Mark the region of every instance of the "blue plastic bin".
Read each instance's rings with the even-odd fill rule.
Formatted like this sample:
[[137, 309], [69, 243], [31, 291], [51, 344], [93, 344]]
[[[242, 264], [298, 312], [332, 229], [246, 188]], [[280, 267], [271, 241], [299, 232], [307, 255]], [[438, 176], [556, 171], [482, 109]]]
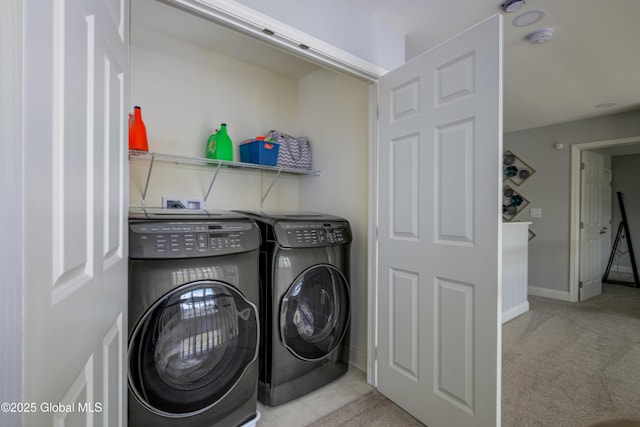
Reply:
[[279, 147], [278, 143], [259, 140], [251, 140], [243, 142], [239, 147], [240, 149], [240, 158], [241, 162], [265, 165], [270, 166], [276, 166], [277, 162]]

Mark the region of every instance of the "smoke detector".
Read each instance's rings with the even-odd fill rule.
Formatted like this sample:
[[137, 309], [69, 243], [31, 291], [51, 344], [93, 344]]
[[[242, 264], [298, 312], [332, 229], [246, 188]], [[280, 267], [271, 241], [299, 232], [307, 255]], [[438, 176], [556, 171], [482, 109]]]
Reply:
[[525, 0], [506, 0], [501, 6], [503, 11], [509, 13], [513, 12], [517, 10], [525, 4]]
[[527, 40], [532, 44], [540, 44], [545, 43], [551, 39], [553, 35], [553, 28], [543, 28], [530, 33], [526, 36]]

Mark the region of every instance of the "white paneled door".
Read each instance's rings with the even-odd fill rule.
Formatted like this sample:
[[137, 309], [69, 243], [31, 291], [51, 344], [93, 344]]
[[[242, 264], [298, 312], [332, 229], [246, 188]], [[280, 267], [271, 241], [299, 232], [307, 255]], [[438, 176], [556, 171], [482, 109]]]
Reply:
[[580, 223], [580, 300], [586, 300], [602, 293], [602, 279], [603, 275], [602, 264], [603, 252], [604, 250], [602, 236], [606, 234], [611, 224], [605, 223], [603, 215], [603, 197], [611, 197], [611, 189], [605, 186], [604, 157], [592, 151], [582, 150], [581, 155], [581, 188]]
[[378, 281], [377, 378], [380, 391], [430, 427], [498, 426], [500, 422], [500, 238], [501, 234], [500, 201], [502, 141], [502, 25], [500, 16], [495, 16], [413, 60], [381, 78], [379, 89], [379, 142]]
[[25, 234], [24, 341], [24, 402], [35, 405], [23, 416], [23, 426], [124, 426], [126, 418], [126, 366], [125, 362], [127, 257], [126, 220], [127, 181], [125, 129], [128, 99], [128, 0], [24, 0], [24, 144]]

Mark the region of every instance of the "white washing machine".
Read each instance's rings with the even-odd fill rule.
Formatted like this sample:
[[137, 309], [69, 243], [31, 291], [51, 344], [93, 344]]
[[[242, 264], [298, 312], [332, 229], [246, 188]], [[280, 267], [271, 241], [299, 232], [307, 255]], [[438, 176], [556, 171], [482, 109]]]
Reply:
[[133, 426], [204, 426], [235, 427], [254, 420], [257, 415], [257, 393], [259, 341], [259, 287], [258, 264], [260, 233], [254, 221], [239, 213], [220, 211], [204, 211], [135, 209], [129, 213], [129, 278], [128, 425]]
[[258, 400], [269, 406], [276, 406], [309, 393], [331, 382], [348, 371], [350, 343], [350, 291], [349, 276], [351, 232], [349, 224], [345, 219], [325, 214], [305, 212], [242, 212], [255, 219], [261, 230], [262, 237], [260, 271], [262, 289], [261, 300], [262, 345], [260, 355], [260, 374], [258, 390]]

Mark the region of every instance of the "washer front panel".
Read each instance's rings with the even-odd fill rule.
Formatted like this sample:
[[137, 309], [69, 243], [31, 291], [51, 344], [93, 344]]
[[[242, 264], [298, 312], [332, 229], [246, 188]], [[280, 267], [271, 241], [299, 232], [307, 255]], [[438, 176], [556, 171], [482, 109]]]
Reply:
[[259, 230], [253, 221], [246, 220], [238, 221], [131, 221], [129, 225], [129, 245], [130, 249], [129, 258], [136, 259], [181, 258], [209, 257], [244, 252], [258, 248], [260, 243]]
[[350, 301], [349, 288], [346, 278], [336, 267], [326, 264], [319, 264], [311, 267], [297, 277], [283, 296], [280, 303], [280, 331], [282, 343], [291, 353], [302, 360], [313, 361], [320, 360], [328, 356], [342, 341], [349, 327], [350, 315]]
[[300, 247], [317, 247], [338, 245], [350, 243], [352, 238], [348, 223], [339, 221], [319, 222], [295, 221], [278, 221], [273, 228], [279, 245], [283, 247], [295, 248]]
[[184, 285], [170, 292], [147, 311], [135, 327], [131, 336], [129, 351], [129, 386], [140, 403], [157, 414], [170, 417], [190, 416], [203, 411], [214, 405], [233, 389], [258, 354], [258, 319], [256, 306], [250, 302], [234, 287], [219, 281], [204, 280]]

